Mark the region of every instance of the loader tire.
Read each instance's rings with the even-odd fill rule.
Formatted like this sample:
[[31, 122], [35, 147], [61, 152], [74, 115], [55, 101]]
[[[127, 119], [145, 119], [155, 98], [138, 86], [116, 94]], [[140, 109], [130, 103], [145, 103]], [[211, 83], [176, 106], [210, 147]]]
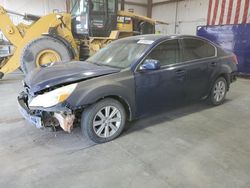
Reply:
[[23, 50], [23, 52], [21, 55], [21, 68], [23, 71], [25, 75], [32, 71], [33, 70], [38, 67], [45, 66], [48, 64], [56, 62], [68, 63], [67, 62], [72, 60], [73, 56], [69, 49], [64, 43], [57, 39], [50, 36], [44, 36], [30, 42]]

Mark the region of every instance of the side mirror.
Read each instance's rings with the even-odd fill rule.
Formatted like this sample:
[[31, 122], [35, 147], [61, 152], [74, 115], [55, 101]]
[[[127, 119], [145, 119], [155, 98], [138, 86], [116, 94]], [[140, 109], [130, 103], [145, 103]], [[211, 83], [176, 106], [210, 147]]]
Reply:
[[160, 67], [160, 62], [158, 60], [150, 59], [146, 59], [142, 65], [140, 66], [139, 70], [143, 71], [144, 70], [159, 70], [161, 66]]

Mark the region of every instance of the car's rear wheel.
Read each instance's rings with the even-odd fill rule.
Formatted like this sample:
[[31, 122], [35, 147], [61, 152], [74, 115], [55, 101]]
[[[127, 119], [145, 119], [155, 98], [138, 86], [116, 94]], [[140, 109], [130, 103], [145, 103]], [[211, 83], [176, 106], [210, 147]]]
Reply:
[[227, 82], [224, 77], [219, 77], [215, 82], [212, 88], [210, 96], [210, 102], [211, 104], [216, 106], [222, 104], [225, 100], [226, 95], [227, 91]]
[[81, 125], [81, 127], [83, 134], [93, 141], [97, 143], [103, 143], [108, 142], [118, 137], [122, 132], [125, 126], [126, 120], [126, 113], [121, 103], [113, 99], [104, 99], [86, 109], [82, 114]]

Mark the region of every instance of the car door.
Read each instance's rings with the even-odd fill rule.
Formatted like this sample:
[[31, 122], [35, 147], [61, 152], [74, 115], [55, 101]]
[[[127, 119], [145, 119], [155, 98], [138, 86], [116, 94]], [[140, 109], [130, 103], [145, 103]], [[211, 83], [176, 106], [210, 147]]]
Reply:
[[[179, 64], [180, 54], [179, 40], [173, 39], [161, 43], [152, 50], [144, 59], [138, 66], [135, 72], [136, 94], [136, 101], [137, 115], [139, 116], [153, 112], [179, 102], [183, 99], [183, 81], [184, 81], [182, 73], [179, 71], [181, 68]], [[157, 70], [148, 70], [140, 71], [140, 66], [144, 63], [146, 59], [152, 59], [157, 60], [161, 63], [161, 68]]]
[[186, 101], [187, 100], [191, 100], [200, 99], [208, 95], [208, 88], [210, 85], [211, 68], [216, 67], [216, 60], [215, 56], [216, 52], [216, 48], [213, 45], [206, 41], [201, 39], [188, 37], [189, 38], [184, 38], [180, 40], [181, 46], [181, 53], [180, 58], [184, 65], [182, 71], [185, 72], [184, 91]]

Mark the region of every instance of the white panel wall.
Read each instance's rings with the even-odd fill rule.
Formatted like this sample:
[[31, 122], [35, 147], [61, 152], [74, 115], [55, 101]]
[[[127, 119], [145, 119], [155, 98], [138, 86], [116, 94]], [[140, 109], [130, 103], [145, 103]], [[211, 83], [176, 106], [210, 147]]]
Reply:
[[170, 4], [158, 5], [153, 7], [152, 16], [155, 19], [159, 21], [161, 21], [169, 23], [169, 25], [167, 26], [163, 25], [159, 25], [157, 28], [157, 31], [159, 31], [164, 34], [167, 34], [174, 33], [174, 29], [175, 17], [176, 13], [175, 12], [176, 8], [176, 4], [174, 3], [168, 3]]
[[[170, 24], [167, 26], [159, 26], [158, 31], [159, 29], [162, 33], [173, 34], [188, 34], [195, 35], [196, 33], [196, 27], [200, 25], [204, 25], [206, 24], [207, 14], [208, 4], [209, 0], [184, 0], [186, 1], [181, 1], [177, 3], [170, 3], [163, 5], [159, 5], [154, 7], [152, 16], [156, 19], [162, 21], [167, 22]], [[163, 1], [161, 0], [156, 0], [153, 2], [159, 1]], [[176, 16], [176, 8], [177, 10], [177, 19]], [[175, 27], [175, 20], [177, 21]]]
[[[0, 5], [4, 6], [7, 9], [18, 12], [24, 14], [24, 13], [28, 13], [38, 15], [45, 15], [56, 10], [60, 12], [62, 12], [66, 11], [66, 0], [0, 0]], [[132, 5], [125, 5], [125, 10], [132, 9], [134, 9], [134, 12], [138, 14], [146, 16], [147, 14], [147, 10], [145, 7]], [[148, 1], [146, 0], [131, 0], [129, 1], [141, 3], [145, 3]], [[19, 17], [13, 16], [14, 22], [18, 22], [20, 19]]]
[[[199, 25], [205, 25], [206, 21], [208, 5], [209, 0], [186, 0], [184, 1], [180, 1], [178, 4], [174, 3], [170, 3], [162, 5], [154, 6], [152, 13], [152, 17], [160, 21], [164, 21], [170, 24], [168, 26], [164, 25], [158, 25], [156, 30], [162, 33], [173, 34], [175, 33], [180, 34], [196, 34], [196, 27]], [[0, 4], [6, 8], [15, 11], [22, 13], [29, 13], [39, 15], [44, 15], [49, 13], [56, 9], [61, 12], [66, 10], [66, 0], [0, 0]], [[147, 10], [145, 7], [132, 5], [125, 5], [125, 10], [132, 8], [135, 13], [147, 16]], [[129, 1], [141, 3], [147, 3], [147, 0], [129, 0]], [[20, 17], [13, 16], [14, 22], [20, 22]], [[152, 0], [155, 2], [161, 2], [166, 0]], [[177, 10], [177, 19], [176, 16], [176, 8]], [[175, 25], [175, 20], [177, 21]]]
[[[147, 8], [145, 7], [133, 5], [129, 5], [125, 4], [125, 10], [133, 9], [136, 14], [139, 14], [145, 16], [147, 15]], [[127, 0], [129, 1], [138, 3], [142, 3], [146, 4], [147, 2], [147, 0]]]
[[[26, 13], [38, 15], [45, 15], [56, 10], [62, 12], [66, 11], [66, 0], [0, 0], [0, 5], [1, 5], [6, 9], [21, 13], [22, 14]], [[22, 21], [21, 17], [17, 16], [11, 15], [12, 19], [13, 19], [14, 23], [18, 23], [18, 22]]]
[[44, 15], [54, 11], [54, 9], [58, 9], [60, 11], [65, 11], [66, 9], [66, 1], [64, 0], [0, 0], [0, 4], [6, 8], [7, 9], [22, 13], [29, 13], [39, 15]]
[[125, 5], [125, 10], [133, 9], [134, 11], [134, 13], [145, 16], [147, 15], [147, 9], [145, 7], [132, 5]]
[[[49, 13], [56, 9], [57, 9], [62, 12], [66, 10], [66, 0], [0, 0], [0, 5], [4, 6], [7, 10], [8, 9], [22, 13], [29, 13], [39, 15], [44, 15]], [[125, 5], [125, 9], [127, 10], [131, 8], [134, 9], [135, 12], [142, 15], [146, 15], [147, 14], [147, 10], [145, 7], [132, 5]], [[143, 3], [147, 3], [147, 0], [129, 0], [132, 2]]]

